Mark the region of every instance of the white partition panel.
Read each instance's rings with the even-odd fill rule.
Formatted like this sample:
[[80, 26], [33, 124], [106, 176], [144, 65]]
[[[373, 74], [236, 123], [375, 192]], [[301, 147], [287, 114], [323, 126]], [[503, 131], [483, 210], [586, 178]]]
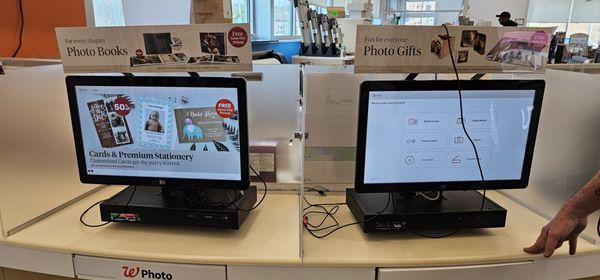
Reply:
[[[332, 190], [340, 190], [353, 185], [354, 177], [356, 146], [356, 139], [358, 123], [358, 108], [359, 88], [361, 83], [366, 80], [405, 80], [406, 74], [385, 75], [363, 74], [353, 74], [353, 66], [306, 66], [304, 88], [305, 130], [309, 137], [305, 140], [304, 165], [304, 184], [310, 186], [327, 184]], [[418, 79], [434, 79], [433, 75], [429, 74], [418, 75]]]
[[[254, 65], [253, 73], [233, 73], [234, 76], [245, 77], [247, 81], [248, 122], [250, 146], [276, 146], [277, 150], [276, 158], [277, 184], [300, 184], [300, 139], [294, 139], [295, 133], [300, 132], [300, 120], [301, 114], [299, 110], [300, 94], [300, 65]], [[199, 76], [216, 77], [231, 77], [232, 73], [226, 72], [204, 72]], [[290, 185], [278, 185], [286, 190]], [[177, 76], [186, 75], [185, 73], [176, 73]], [[165, 75], [170, 73], [160, 73]]]
[[63, 70], [61, 65], [46, 66], [22, 68], [12, 71], [8, 75], [0, 77], [0, 115], [2, 130], [0, 142], [0, 214], [3, 230], [3, 235], [7, 236], [21, 226], [67, 202], [93, 189], [95, 187], [79, 183], [72, 130]]
[[[548, 70], [544, 76], [524, 75], [515, 75], [514, 79], [525, 78], [542, 78], [547, 82], [542, 108], [538, 137], [536, 142], [529, 186], [524, 190], [516, 190], [504, 191], [510, 196], [548, 219], [552, 218], [566, 200], [578, 191], [600, 168], [600, 111], [600, 76], [566, 71]], [[585, 232], [588, 240], [599, 241], [595, 227], [599, 214], [591, 215], [588, 228]]]
[[254, 71], [262, 74], [262, 81], [248, 81], [248, 104], [250, 145], [277, 144], [277, 182], [300, 184], [300, 139], [294, 139], [295, 133], [300, 132], [300, 114], [299, 110], [300, 94], [299, 65], [254, 65]]

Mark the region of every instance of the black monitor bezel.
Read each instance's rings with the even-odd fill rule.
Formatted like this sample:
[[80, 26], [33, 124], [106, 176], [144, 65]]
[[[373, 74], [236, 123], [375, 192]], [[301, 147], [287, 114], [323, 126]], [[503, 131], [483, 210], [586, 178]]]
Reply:
[[[248, 129], [246, 81], [240, 78], [194, 77], [150, 77], [126, 76], [122, 77], [116, 76], [67, 76], [66, 81], [77, 159], [81, 183], [124, 185], [149, 186], [182, 187], [247, 190], [250, 184], [249, 176]], [[146, 87], [150, 86], [159, 87], [187, 87], [210, 88], [231, 88], [237, 90], [239, 122], [241, 180], [218, 180], [151, 177], [88, 175], [87, 171], [77, 101], [76, 86], [117, 86]]]
[[366, 81], [361, 84], [360, 91], [358, 127], [355, 179], [355, 188], [357, 193], [371, 193], [417, 191], [464, 190], [509, 189], [515, 189], [526, 188], [529, 182], [530, 172], [541, 111], [542, 101], [546, 82], [542, 80], [470, 80], [460, 81], [460, 86], [462, 91], [475, 90], [535, 90], [533, 109], [521, 176], [520, 180], [469, 181], [459, 182], [430, 182], [406, 183], [364, 184], [364, 165], [366, 145], [369, 93], [373, 91], [383, 92], [412, 91], [428, 91], [451, 90], [457, 91], [457, 99], [458, 101], [457, 81]]

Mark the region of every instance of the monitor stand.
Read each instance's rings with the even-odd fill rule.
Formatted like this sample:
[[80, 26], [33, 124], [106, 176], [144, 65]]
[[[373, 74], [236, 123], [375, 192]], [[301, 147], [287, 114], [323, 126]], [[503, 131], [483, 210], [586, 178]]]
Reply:
[[236, 190], [230, 190], [193, 188], [182, 188], [147, 186], [129, 186], [106, 201], [100, 204], [101, 217], [103, 221], [126, 223], [196, 226], [222, 228], [238, 229], [246, 218], [249, 212], [241, 209], [251, 209], [256, 202], [257, 198], [256, 187], [252, 186], [247, 190], [242, 191]]
[[388, 202], [389, 193], [356, 193], [354, 189], [346, 189], [346, 202], [356, 221], [366, 221], [359, 224], [365, 233], [384, 231], [411, 231], [434, 230], [453, 230], [469, 228], [482, 228], [505, 227], [507, 210], [486, 197], [482, 212], [481, 207], [484, 198], [478, 191], [445, 191], [438, 200], [432, 201], [410, 193], [391, 193], [391, 200], [387, 208], [379, 215]]

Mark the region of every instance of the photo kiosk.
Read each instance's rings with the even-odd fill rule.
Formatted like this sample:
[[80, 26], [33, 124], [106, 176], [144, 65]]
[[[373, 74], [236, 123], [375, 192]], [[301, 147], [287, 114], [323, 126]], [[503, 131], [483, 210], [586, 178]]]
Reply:
[[243, 79], [229, 78], [173, 77], [136, 77], [70, 76], [66, 78], [80, 177], [83, 183], [125, 185], [131, 186], [100, 204], [102, 221], [111, 222], [192, 225], [238, 229], [256, 202], [256, 188], [249, 186], [248, 137], [246, 102], [246, 85]]
[[347, 189], [347, 205], [365, 232], [396, 230], [402, 231], [501, 227], [505, 226], [506, 210], [475, 190], [525, 188], [528, 183], [545, 85], [545, 81], [493, 80], [460, 81], [461, 99], [457, 90], [459, 84], [455, 81], [368, 81], [361, 84], [359, 113], [355, 189]]

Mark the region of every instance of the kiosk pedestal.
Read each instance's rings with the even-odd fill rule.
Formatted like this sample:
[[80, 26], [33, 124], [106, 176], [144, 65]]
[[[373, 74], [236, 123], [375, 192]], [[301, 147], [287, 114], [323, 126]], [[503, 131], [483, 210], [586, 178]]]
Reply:
[[[438, 200], [432, 201], [419, 196], [404, 196], [398, 193], [356, 193], [354, 189], [346, 189], [346, 196], [347, 205], [365, 233], [391, 230], [400, 231], [433, 230], [451, 230], [455, 229], [504, 227], [507, 213], [505, 209], [488, 198], [484, 198], [478, 191], [452, 191], [444, 192]], [[382, 210], [387, 205], [387, 209]]]
[[193, 189], [146, 186], [129, 186], [100, 205], [101, 217], [103, 221], [130, 223], [176, 225], [189, 225], [206, 227], [238, 229], [251, 211], [243, 210], [252, 208], [257, 200], [256, 186], [243, 191], [235, 190]]

